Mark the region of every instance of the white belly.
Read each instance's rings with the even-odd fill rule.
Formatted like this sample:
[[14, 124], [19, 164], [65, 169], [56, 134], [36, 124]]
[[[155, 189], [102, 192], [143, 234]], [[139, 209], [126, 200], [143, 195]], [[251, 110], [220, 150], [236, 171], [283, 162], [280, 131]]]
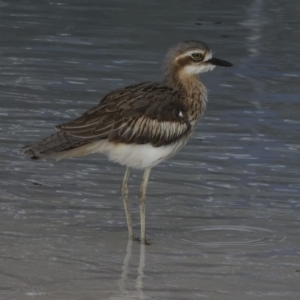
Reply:
[[106, 142], [102, 142], [96, 150], [95, 153], [99, 152], [106, 154], [111, 161], [116, 162], [120, 164], [125, 166], [139, 169], [143, 169], [149, 167], [153, 167], [174, 154], [182, 147], [182, 143], [175, 143], [171, 145], [156, 147], [154, 147], [150, 144], [117, 144]]
[[150, 144], [133, 144], [111, 143], [106, 140], [102, 140], [81, 146], [68, 151], [64, 151], [53, 155], [57, 160], [73, 157], [86, 155], [94, 153], [101, 153], [106, 154], [111, 161], [119, 163], [119, 164], [138, 169], [144, 169], [148, 167], [152, 167], [158, 164], [164, 160], [170, 157], [178, 151], [186, 142], [187, 138], [186, 138], [167, 146], [154, 147]]

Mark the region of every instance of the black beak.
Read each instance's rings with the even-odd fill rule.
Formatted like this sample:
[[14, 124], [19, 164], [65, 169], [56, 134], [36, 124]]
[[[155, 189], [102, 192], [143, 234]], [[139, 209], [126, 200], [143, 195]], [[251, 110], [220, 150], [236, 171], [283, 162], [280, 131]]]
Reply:
[[206, 61], [207, 62], [213, 65], [226, 67], [230, 67], [233, 66], [231, 63], [224, 60], [223, 60], [216, 58], [214, 58], [214, 57]]

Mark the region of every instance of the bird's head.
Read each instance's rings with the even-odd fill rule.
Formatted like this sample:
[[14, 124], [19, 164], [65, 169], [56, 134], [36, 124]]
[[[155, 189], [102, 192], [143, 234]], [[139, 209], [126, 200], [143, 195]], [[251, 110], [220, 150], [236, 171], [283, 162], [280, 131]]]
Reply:
[[168, 52], [166, 56], [164, 67], [165, 67], [165, 79], [169, 76], [173, 76], [188, 77], [212, 70], [217, 66], [229, 67], [233, 65], [225, 60], [223, 60], [213, 57], [212, 52], [205, 43], [198, 41], [191, 40], [182, 42], [172, 47]]

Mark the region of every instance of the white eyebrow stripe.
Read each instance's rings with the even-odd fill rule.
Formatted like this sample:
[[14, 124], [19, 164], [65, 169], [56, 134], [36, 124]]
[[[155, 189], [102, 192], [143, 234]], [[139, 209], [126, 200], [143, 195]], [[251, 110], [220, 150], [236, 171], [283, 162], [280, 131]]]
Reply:
[[[183, 57], [191, 56], [192, 54], [197, 53], [203, 54], [206, 52], [202, 50], [194, 49], [196, 50], [191, 50], [184, 53], [177, 57], [176, 56], [176, 61]], [[212, 58], [212, 52], [210, 51], [206, 53], [204, 61], [206, 61]]]
[[184, 53], [177, 57], [176, 60], [181, 59], [179, 58], [190, 56], [194, 53], [197, 53], [204, 54], [204, 52], [206, 51], [202, 50], [194, 49], [196, 50], [191, 50]]

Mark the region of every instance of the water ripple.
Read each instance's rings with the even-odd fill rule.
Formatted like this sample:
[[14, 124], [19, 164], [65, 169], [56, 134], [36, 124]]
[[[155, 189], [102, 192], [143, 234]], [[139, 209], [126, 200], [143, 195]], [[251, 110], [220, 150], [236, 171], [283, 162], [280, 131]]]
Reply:
[[272, 230], [264, 228], [247, 226], [242, 226], [229, 225], [225, 226], [199, 226], [191, 227], [187, 229], [184, 237], [180, 239], [181, 242], [196, 245], [207, 247], [241, 246], [260, 246], [270, 244], [276, 241], [281, 241], [285, 239], [285, 237]]

